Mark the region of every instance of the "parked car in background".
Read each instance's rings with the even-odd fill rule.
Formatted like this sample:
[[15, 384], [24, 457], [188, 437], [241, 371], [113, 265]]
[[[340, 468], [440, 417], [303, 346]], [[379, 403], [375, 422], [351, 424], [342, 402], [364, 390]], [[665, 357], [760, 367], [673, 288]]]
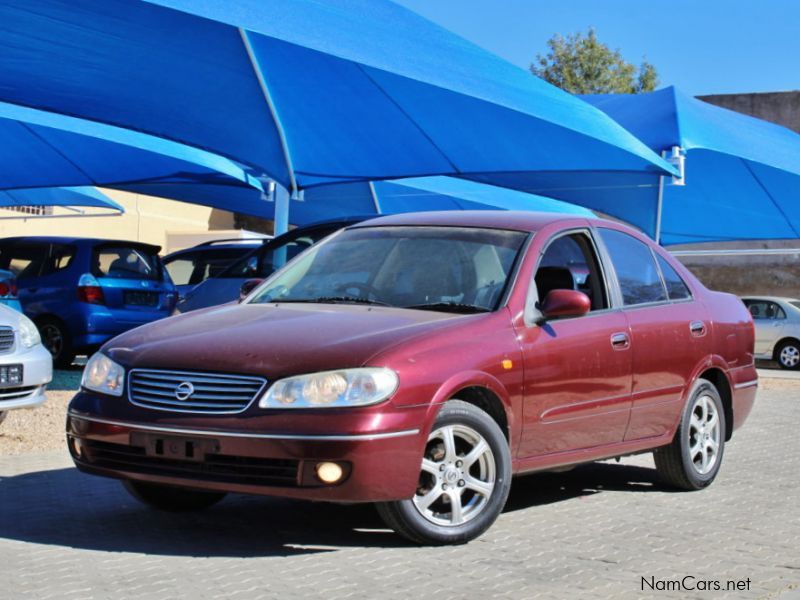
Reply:
[[0, 423], [5, 420], [8, 410], [23, 408], [32, 408], [45, 402], [45, 388], [52, 378], [52, 357], [42, 344], [39, 333], [34, 323], [23, 314], [4, 305], [0, 305]]
[[11, 271], [0, 269], [0, 304], [7, 306], [21, 312], [21, 307], [17, 295], [17, 287], [16, 278]]
[[367, 217], [356, 216], [327, 221], [297, 228], [275, 238], [263, 242], [260, 246], [238, 260], [220, 273], [212, 276], [186, 293], [176, 307], [176, 313], [184, 313], [237, 300], [243, 284], [252, 279], [264, 279], [276, 270], [276, 264], [280, 266], [322, 239], [346, 226], [362, 221]]
[[115, 335], [149, 322], [168, 316], [175, 307], [177, 293], [158, 256], [159, 247], [143, 243], [117, 240], [59, 237], [20, 237], [0, 239], [0, 268], [11, 271], [16, 276], [19, 299], [24, 313], [36, 323], [45, 346], [52, 353], [55, 364], [61, 367], [70, 365], [77, 353], [90, 353]]
[[765, 296], [753, 297], [743, 297], [742, 300], [749, 310], [754, 322], [756, 334], [755, 341], [755, 352], [756, 358], [776, 361], [782, 369], [796, 370], [800, 368], [800, 300], [791, 298]]
[[181, 298], [190, 290], [210, 277], [216, 277], [239, 258], [250, 253], [262, 245], [262, 239], [224, 239], [205, 242], [192, 247], [172, 252], [163, 258], [163, 263], [176, 287]]
[[[694, 491], [710, 485], [719, 471], [726, 442], [749, 415], [757, 389], [751, 316], [736, 296], [709, 291], [667, 252], [632, 229], [607, 221], [537, 213], [462, 211], [397, 215], [353, 225], [315, 246], [270, 277], [241, 302], [176, 317], [129, 332], [106, 344], [89, 362], [68, 413], [68, 448], [79, 469], [121, 479], [137, 498], [160, 509], [198, 509], [212, 505], [230, 491], [339, 502], [375, 502], [387, 525], [418, 543], [464, 543], [487, 530], [506, 503], [512, 475], [563, 468], [585, 462], [653, 450], [658, 473], [668, 485]], [[572, 273], [577, 253], [589, 274]]]

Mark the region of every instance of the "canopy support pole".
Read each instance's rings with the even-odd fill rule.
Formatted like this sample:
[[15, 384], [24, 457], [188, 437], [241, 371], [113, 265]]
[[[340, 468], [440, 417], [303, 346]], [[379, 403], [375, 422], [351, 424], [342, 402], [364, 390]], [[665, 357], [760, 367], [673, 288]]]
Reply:
[[655, 230], [654, 239], [657, 244], [660, 244], [661, 231], [662, 219], [665, 176], [660, 176], [659, 178], [656, 213]]
[[382, 210], [381, 208], [379, 199], [375, 189], [374, 183], [371, 180], [368, 184], [373, 203], [377, 214], [382, 214]]
[[274, 235], [276, 236], [287, 232], [289, 221], [289, 198], [297, 198], [299, 189], [297, 183], [286, 134], [262, 71], [247, 31], [238, 27], [239, 33], [268, 108], [279, 137], [281, 147], [288, 173], [290, 187], [285, 199], [279, 190], [287, 191], [280, 185], [276, 187], [275, 204]]

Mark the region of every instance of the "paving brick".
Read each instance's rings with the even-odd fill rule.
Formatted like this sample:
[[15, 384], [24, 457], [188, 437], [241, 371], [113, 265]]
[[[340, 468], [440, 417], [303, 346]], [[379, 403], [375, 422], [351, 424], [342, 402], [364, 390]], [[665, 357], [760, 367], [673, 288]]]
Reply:
[[[370, 506], [341, 506], [234, 495], [205, 513], [172, 515], [150, 511], [129, 498], [117, 482], [79, 474], [64, 452], [0, 458], [0, 598], [118, 599], [233, 598], [355, 600], [381, 598], [591, 598], [797, 598], [800, 581], [800, 435], [800, 399], [792, 390], [762, 391], [753, 414], [728, 447], [719, 479], [706, 491], [690, 493], [673, 492], [660, 486], [649, 454], [584, 466], [567, 473], [530, 476], [515, 481], [506, 511], [484, 537], [463, 547], [419, 549], [386, 530]], [[687, 575], [718, 580], [751, 578], [750, 591], [669, 593], [642, 590], [641, 577], [675, 580]]]

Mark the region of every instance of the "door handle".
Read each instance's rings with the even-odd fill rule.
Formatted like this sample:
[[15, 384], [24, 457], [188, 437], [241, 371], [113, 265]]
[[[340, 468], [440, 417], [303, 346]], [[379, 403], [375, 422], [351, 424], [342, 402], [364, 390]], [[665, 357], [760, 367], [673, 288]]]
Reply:
[[700, 337], [706, 334], [706, 328], [705, 324], [701, 321], [692, 321], [689, 325], [690, 331], [692, 335]]
[[612, 334], [610, 339], [612, 347], [616, 350], [622, 350], [627, 349], [630, 345], [630, 339], [626, 333], [621, 332]]

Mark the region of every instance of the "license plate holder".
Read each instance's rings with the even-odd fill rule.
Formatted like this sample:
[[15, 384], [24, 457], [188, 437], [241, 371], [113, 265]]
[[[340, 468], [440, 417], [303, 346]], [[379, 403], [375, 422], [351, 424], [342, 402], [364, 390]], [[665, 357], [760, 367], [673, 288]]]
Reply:
[[158, 305], [159, 295], [157, 292], [147, 291], [124, 291], [124, 302], [128, 305], [135, 306], [154, 307]]
[[131, 433], [131, 445], [144, 447], [146, 456], [150, 457], [193, 462], [203, 462], [208, 454], [217, 454], [220, 450], [219, 440], [204, 438], [197, 438]]

